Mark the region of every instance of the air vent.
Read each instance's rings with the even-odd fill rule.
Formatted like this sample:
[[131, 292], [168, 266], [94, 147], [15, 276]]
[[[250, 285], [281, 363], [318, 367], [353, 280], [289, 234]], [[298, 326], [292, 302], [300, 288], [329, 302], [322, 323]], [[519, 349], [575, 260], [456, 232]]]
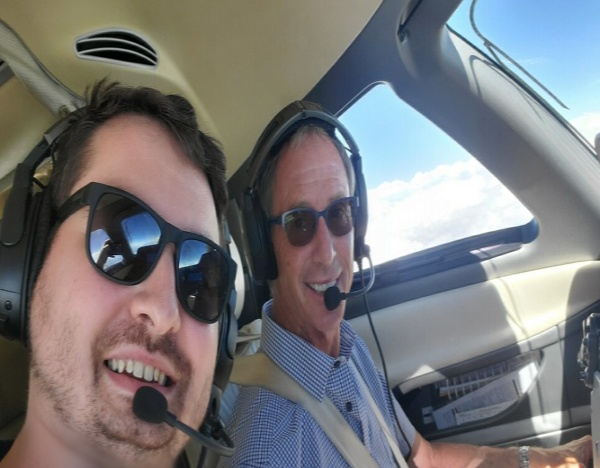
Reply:
[[155, 48], [137, 34], [131, 31], [110, 29], [92, 32], [78, 37], [75, 44], [76, 52], [79, 58], [111, 63], [134, 67], [155, 69], [158, 64], [158, 55]]

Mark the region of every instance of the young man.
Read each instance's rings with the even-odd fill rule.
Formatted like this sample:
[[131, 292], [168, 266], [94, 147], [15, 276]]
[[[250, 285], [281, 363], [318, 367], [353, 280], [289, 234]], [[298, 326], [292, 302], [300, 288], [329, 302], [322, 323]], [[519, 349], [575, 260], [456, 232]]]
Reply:
[[23, 428], [1, 463], [0, 467], [171, 467], [189, 438], [167, 425], [142, 422], [132, 413], [132, 398], [140, 386], [153, 386], [167, 398], [169, 410], [185, 423], [197, 428], [202, 421], [210, 394], [218, 341], [218, 322], [231, 286], [227, 281], [205, 288], [201, 278], [228, 278], [235, 267], [221, 247], [226, 200], [225, 159], [216, 141], [199, 131], [192, 106], [185, 99], [146, 88], [131, 88], [101, 82], [93, 88], [88, 106], [77, 112], [69, 129], [60, 137], [50, 187], [58, 221], [51, 234], [50, 244], [33, 292], [30, 311], [31, 364], [27, 416]]
[[[323, 292], [334, 286], [345, 292], [350, 290], [353, 277], [353, 225], [357, 202], [353, 200], [355, 176], [345, 151], [332, 136], [332, 129], [313, 123], [294, 124], [293, 130], [273, 145], [274, 150], [262, 169], [263, 175], [258, 184], [262, 206], [271, 225], [271, 236], [278, 275], [271, 285], [272, 300], [264, 306], [261, 350], [318, 402], [329, 398], [368, 451], [376, 466], [402, 466], [401, 456], [408, 460], [408, 466], [421, 468], [510, 467], [553, 468], [582, 467], [591, 457], [590, 437], [550, 450], [534, 448], [520, 457], [518, 448], [502, 449], [446, 444], [430, 444], [417, 433], [395, 401], [391, 400], [385, 381], [376, 368], [364, 343], [344, 320], [345, 301], [330, 310], [326, 306]], [[348, 463], [306, 408], [264, 388], [242, 387], [229, 430], [236, 446], [236, 454], [224, 463], [227, 467], [254, 466], [285, 467], [347, 467]], [[370, 400], [381, 412], [386, 429], [378, 420]], [[391, 444], [385, 435], [386, 431], [391, 435]], [[396, 407], [397, 422], [391, 405]], [[396, 446], [401, 453], [393, 454]]]

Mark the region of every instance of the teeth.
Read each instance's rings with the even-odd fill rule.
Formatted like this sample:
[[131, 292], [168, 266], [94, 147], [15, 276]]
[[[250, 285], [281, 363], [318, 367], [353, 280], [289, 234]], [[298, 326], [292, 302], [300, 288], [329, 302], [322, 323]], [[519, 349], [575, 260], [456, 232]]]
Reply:
[[333, 281], [329, 283], [323, 284], [308, 283], [308, 286], [312, 289], [318, 292], [324, 292], [330, 287], [335, 286], [336, 282], [336, 280]]
[[134, 368], [133, 371], [133, 375], [138, 378], [142, 378], [143, 376], [144, 368], [144, 364], [143, 364], [140, 362], [135, 362]]
[[165, 386], [167, 379], [166, 374], [159, 369], [149, 365], [145, 365], [139, 361], [110, 359], [106, 363], [107, 367], [114, 372], [119, 373], [124, 373], [132, 375], [138, 379], [142, 379], [148, 382], [157, 382], [160, 386]]
[[151, 382], [153, 379], [154, 372], [154, 368], [151, 366], [146, 365], [144, 369], [144, 380]]

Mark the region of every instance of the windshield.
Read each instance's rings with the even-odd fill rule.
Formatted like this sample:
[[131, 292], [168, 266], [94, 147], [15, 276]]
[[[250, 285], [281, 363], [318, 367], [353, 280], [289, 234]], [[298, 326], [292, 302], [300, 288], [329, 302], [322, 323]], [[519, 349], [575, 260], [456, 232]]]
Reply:
[[368, 190], [369, 225], [365, 242], [371, 247], [371, 257], [375, 265], [473, 236], [477, 236], [502, 229], [525, 225], [532, 220], [532, 214], [482, 164], [451, 138], [419, 113], [399, 99], [388, 85], [378, 85], [366, 93], [341, 116], [341, 120], [357, 141], [363, 157], [363, 171]]

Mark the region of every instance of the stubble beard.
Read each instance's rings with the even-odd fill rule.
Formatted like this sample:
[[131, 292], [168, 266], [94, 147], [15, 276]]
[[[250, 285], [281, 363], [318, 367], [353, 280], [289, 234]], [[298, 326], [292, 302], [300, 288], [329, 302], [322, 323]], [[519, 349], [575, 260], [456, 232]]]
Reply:
[[[70, 436], [67, 442], [74, 450], [83, 451], [85, 456], [101, 457], [108, 453], [113, 460], [108, 466], [116, 459], [123, 462], [122, 466], [137, 466], [142, 462], [152, 465], [160, 461], [163, 465], [168, 459], [173, 463], [188, 437], [165, 424], [155, 425], [143, 422], [132, 415], [132, 397], [112, 395], [107, 387], [106, 369], [102, 360], [107, 350], [124, 343], [138, 345], [152, 352], [159, 352], [169, 359], [181, 380], [177, 382], [175, 391], [169, 399], [169, 411], [181, 415], [187, 397], [189, 408], [203, 414], [209, 400], [211, 383], [210, 378], [201, 381], [201, 388], [190, 391], [192, 374], [190, 362], [178, 349], [171, 335], [153, 341], [149, 335], [146, 326], [126, 319], [114, 324], [99, 335], [91, 346], [92, 363], [86, 363], [82, 351], [75, 348], [76, 326], [72, 323], [54, 323], [51, 313], [56, 311], [43, 277], [43, 271], [36, 285], [32, 304], [33, 320], [38, 320], [39, 326], [54, 330], [52, 353], [40, 353], [45, 343], [36, 343], [35, 332], [32, 327], [31, 387], [50, 403], [59, 424], [49, 424], [60, 429], [65, 427]], [[93, 365], [93, 385], [89, 389], [85, 380], [79, 377], [80, 368]]]

